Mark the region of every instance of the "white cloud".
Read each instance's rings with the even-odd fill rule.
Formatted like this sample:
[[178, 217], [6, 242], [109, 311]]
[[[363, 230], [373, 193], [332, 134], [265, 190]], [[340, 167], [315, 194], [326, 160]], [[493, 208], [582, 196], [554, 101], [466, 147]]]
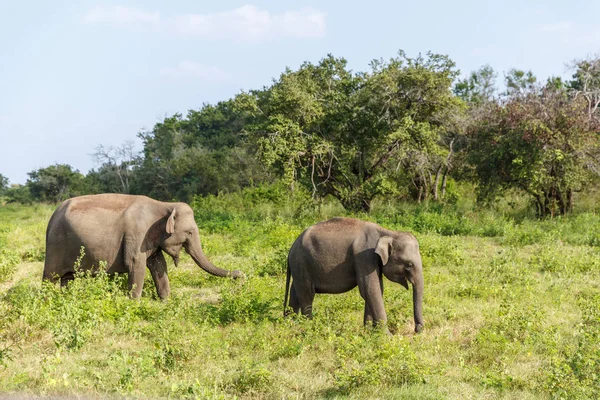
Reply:
[[251, 4], [226, 12], [207, 14], [194, 14], [175, 17], [171, 22], [174, 31], [183, 35], [209, 39], [227, 38], [237, 40], [258, 40], [277, 37], [322, 37], [325, 33], [325, 14], [319, 11], [311, 9], [305, 9], [297, 11], [286, 11], [280, 14], [273, 14], [268, 11], [261, 10]]
[[229, 75], [224, 71], [216, 67], [189, 61], [182, 61], [177, 66], [164, 69], [161, 71], [161, 75], [176, 79], [197, 79], [205, 81], [225, 81], [229, 79]]
[[571, 21], [560, 21], [560, 22], [538, 25], [535, 27], [537, 32], [544, 35], [553, 35], [562, 43], [577, 46], [589, 46], [600, 45], [600, 29], [597, 25], [577, 24]]
[[103, 24], [112, 25], [124, 28], [141, 29], [155, 29], [159, 27], [161, 21], [159, 12], [147, 12], [136, 8], [121, 6], [97, 6], [86, 13], [83, 18], [85, 23], [96, 24]]
[[571, 21], [562, 21], [555, 23], [538, 25], [537, 29], [539, 32], [556, 33], [565, 33], [572, 32], [574, 25]]
[[148, 12], [133, 8], [118, 6], [100, 6], [89, 11], [84, 17], [85, 22], [93, 24], [107, 24], [125, 28], [132, 28], [150, 30], [154, 29], [173, 34], [204, 39], [228, 39], [244, 41], [250, 41], [270, 39], [280, 37], [314, 38], [324, 36], [326, 27], [326, 16], [323, 12], [310, 8], [306, 8], [299, 10], [290, 10], [279, 13], [272, 13], [266, 10], [262, 10], [253, 5], [246, 5], [235, 9], [216, 13], [179, 15], [163, 19], [158, 12]]

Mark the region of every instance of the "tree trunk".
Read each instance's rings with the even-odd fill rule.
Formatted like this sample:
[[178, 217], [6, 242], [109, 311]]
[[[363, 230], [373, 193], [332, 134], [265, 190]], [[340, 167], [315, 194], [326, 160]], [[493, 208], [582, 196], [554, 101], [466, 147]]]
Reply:
[[455, 142], [455, 138], [452, 138], [452, 139], [449, 144], [449, 151], [448, 155], [446, 159], [445, 167], [442, 180], [442, 187], [441, 194], [442, 200], [445, 196], [447, 180], [447, 176], [451, 167], [451, 163], [454, 151], [453, 146]]
[[560, 214], [561, 215], [565, 215], [567, 211], [566, 210], [566, 203], [563, 196], [561, 191], [557, 190], [555, 192], [555, 198], [556, 196], [555, 204], [556, 202], [558, 206], [558, 210]]
[[536, 202], [536, 216], [539, 218], [543, 218], [544, 214], [544, 205], [540, 196], [536, 194], [537, 195], [534, 195]]
[[340, 198], [340, 203], [341, 201], [343, 207], [347, 210], [355, 212], [370, 212], [371, 208], [371, 203], [372, 199], [366, 197], [359, 194], [355, 194], [350, 197], [344, 198]]
[[436, 172], [435, 179], [433, 185], [433, 198], [436, 203], [439, 199], [438, 194], [438, 190], [439, 184], [442, 168], [442, 166], [439, 166]]
[[572, 211], [573, 203], [573, 193], [571, 189], [567, 189], [565, 194], [558, 187], [552, 187], [546, 191], [543, 191], [543, 199], [536, 195], [536, 199], [538, 203], [538, 217], [542, 218], [549, 216], [553, 218], [560, 215], [565, 215]]
[[422, 191], [423, 199], [421, 200], [425, 201], [428, 199], [429, 185], [427, 184], [427, 180], [425, 176], [422, 175], [421, 177]]
[[441, 195], [442, 199], [445, 197], [447, 181], [447, 177], [449, 170], [449, 168], [447, 167], [444, 172], [442, 180]]
[[572, 191], [570, 188], [566, 192], [566, 197], [557, 187], [552, 187], [547, 190], [542, 192], [542, 196], [535, 194], [537, 213], [538, 218], [542, 218], [550, 216], [550, 218], [561, 215], [565, 215], [571, 211], [573, 206]]
[[553, 217], [552, 200], [550, 190], [548, 192], [544, 191], [544, 206], [542, 216], [545, 217], [550, 216], [552, 219]]

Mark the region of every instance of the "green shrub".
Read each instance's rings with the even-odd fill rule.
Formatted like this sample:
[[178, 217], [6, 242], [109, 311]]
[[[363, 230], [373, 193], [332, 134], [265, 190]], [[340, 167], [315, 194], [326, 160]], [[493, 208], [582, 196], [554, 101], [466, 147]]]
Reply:
[[224, 284], [220, 292], [221, 296], [221, 300], [217, 311], [217, 318], [220, 324], [228, 324], [234, 322], [248, 322], [252, 321], [257, 322], [271, 318], [271, 311], [277, 305], [272, 301], [283, 293], [276, 292], [277, 286], [273, 284], [273, 279], [266, 278], [256, 278], [250, 279], [243, 283], [234, 281], [231, 281]]
[[20, 316], [30, 323], [51, 331], [56, 347], [77, 350], [84, 346], [92, 337], [101, 335], [98, 327], [104, 323], [117, 321], [122, 318], [130, 319], [129, 309], [136, 306], [129, 299], [127, 293], [124, 289], [126, 276], [109, 277], [101, 268], [95, 275], [90, 271], [75, 273], [75, 279], [64, 288], [48, 282], [44, 282], [41, 289], [34, 288], [26, 284], [20, 284], [14, 287], [8, 294], [8, 300], [18, 311]]

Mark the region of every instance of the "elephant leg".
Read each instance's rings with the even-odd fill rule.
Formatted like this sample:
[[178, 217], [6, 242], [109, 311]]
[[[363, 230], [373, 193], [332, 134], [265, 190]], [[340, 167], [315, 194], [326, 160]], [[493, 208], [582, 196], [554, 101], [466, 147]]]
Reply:
[[376, 324], [383, 323], [384, 325], [387, 321], [387, 317], [384, 306], [383, 299], [383, 286], [381, 277], [376, 268], [374, 268], [365, 276], [357, 276], [358, 285], [361, 296], [365, 301], [365, 323], [372, 321]]
[[128, 269], [128, 290], [129, 288], [131, 298], [138, 299], [141, 295], [145, 277], [146, 271], [146, 266], [137, 260], [134, 260], [131, 264]]
[[365, 300], [364, 315], [364, 325], [367, 325], [372, 323], [373, 321], [373, 315], [367, 302]]
[[42, 280], [44, 281], [48, 281], [54, 284], [60, 280], [60, 276], [55, 272], [50, 272], [50, 268], [47, 268], [45, 267]]
[[170, 294], [170, 287], [167, 272], [167, 265], [164, 256], [160, 250], [147, 259], [147, 266], [151, 273], [158, 295], [160, 299], [164, 300], [168, 298]]
[[291, 307], [294, 313], [296, 314], [300, 311], [300, 307], [298, 298], [296, 293], [294, 284], [292, 282], [290, 290], [289, 307]]
[[43, 279], [53, 283], [61, 282], [61, 286], [65, 286], [70, 279], [66, 280], [60, 279], [69, 273], [73, 276], [73, 271], [68, 270], [73, 268], [71, 263], [70, 268], [65, 268], [65, 259], [67, 251], [63, 250], [61, 242], [60, 247], [56, 244], [47, 244], [47, 248], [45, 258], [43, 275]]
[[290, 293], [290, 305], [296, 314], [299, 310], [305, 317], [312, 318], [312, 304], [314, 299], [315, 293], [309, 289], [305, 288], [304, 285], [297, 286], [292, 282]]
[[128, 288], [131, 298], [136, 299], [141, 297], [146, 271], [148, 256], [144, 253], [138, 252], [139, 244], [135, 237], [126, 237], [123, 246], [123, 259], [125, 268], [128, 273]]
[[[364, 325], [369, 325], [373, 323], [374, 319], [373, 311], [371, 309], [368, 302], [365, 299], [364, 316]], [[383, 281], [380, 275], [379, 279], [380, 283], [380, 289], [382, 296], [382, 300], [383, 298]]]
[[131, 298], [136, 299], [141, 297], [142, 290], [145, 277], [145, 268], [141, 269], [142, 268], [136, 268], [138, 269], [133, 269], [129, 272], [128, 277], [128, 290], [129, 288]]

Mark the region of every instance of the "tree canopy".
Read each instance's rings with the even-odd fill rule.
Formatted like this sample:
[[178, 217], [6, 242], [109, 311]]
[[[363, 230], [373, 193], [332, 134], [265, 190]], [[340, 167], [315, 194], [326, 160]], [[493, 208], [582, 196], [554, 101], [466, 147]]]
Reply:
[[461, 101], [453, 96], [450, 89], [457, 72], [454, 64], [448, 57], [431, 53], [411, 59], [401, 51], [398, 56], [387, 61], [373, 60], [370, 71], [354, 73], [348, 69], [346, 60], [329, 55], [317, 64], [305, 63], [296, 71], [287, 70], [270, 87], [242, 94], [235, 99], [248, 116], [247, 130], [249, 139], [257, 146], [260, 160], [274, 168], [291, 184], [296, 182], [309, 188], [314, 196], [323, 197], [330, 195], [338, 199], [346, 208], [356, 210], [369, 210], [371, 202], [376, 195], [394, 192], [393, 174], [399, 164], [421, 190], [427, 177], [444, 158], [442, 139], [451, 128], [451, 112], [461, 112]]
[[475, 123], [470, 132], [471, 139], [470, 160], [475, 167], [479, 180], [481, 197], [488, 198], [507, 188], [518, 188], [532, 196], [539, 216], [567, 213], [573, 207], [573, 191], [582, 190], [590, 181], [597, 165], [598, 145], [598, 125], [589, 119], [583, 102], [571, 99], [565, 91], [554, 87], [545, 87], [539, 90], [529, 90], [526, 94], [520, 91], [504, 101], [489, 108], [486, 116]]
[[48, 167], [39, 169], [28, 173], [29, 177], [27, 181], [27, 185], [33, 198], [41, 201], [58, 202], [84, 193], [84, 176], [77, 170], [73, 170], [71, 166], [66, 164], [56, 164]]
[[199, 109], [166, 117], [151, 129], [137, 134], [143, 147], [138, 153], [131, 142], [126, 142], [119, 147], [97, 146], [93, 156], [99, 165], [84, 176], [69, 166], [60, 164], [30, 172], [26, 186], [7, 188], [8, 181], [0, 175], [0, 194], [14, 201], [57, 201], [77, 194], [108, 192], [144, 194], [157, 199], [191, 201], [194, 196], [240, 191], [248, 187], [279, 181], [294, 190], [299, 187], [306, 189], [316, 201], [332, 196], [349, 210], [368, 211], [375, 197], [384, 196], [416, 201], [444, 201], [448, 181], [468, 181], [476, 185], [480, 201], [488, 201], [511, 189], [517, 189], [530, 196], [539, 216], [563, 214], [573, 209], [573, 192], [586, 190], [597, 178], [600, 167], [599, 133], [600, 129], [600, 58], [592, 57], [572, 61], [572, 80], [552, 76], [542, 85], [533, 72], [514, 68], [503, 73], [504, 83], [499, 86], [497, 73], [489, 64], [462, 77], [451, 59], [445, 55], [426, 53], [410, 57], [401, 50], [394, 58], [373, 60], [366, 71], [352, 71], [344, 58], [328, 55], [316, 63], [305, 62], [296, 69], [288, 68], [267, 86], [243, 92], [215, 104], [203, 104]]

